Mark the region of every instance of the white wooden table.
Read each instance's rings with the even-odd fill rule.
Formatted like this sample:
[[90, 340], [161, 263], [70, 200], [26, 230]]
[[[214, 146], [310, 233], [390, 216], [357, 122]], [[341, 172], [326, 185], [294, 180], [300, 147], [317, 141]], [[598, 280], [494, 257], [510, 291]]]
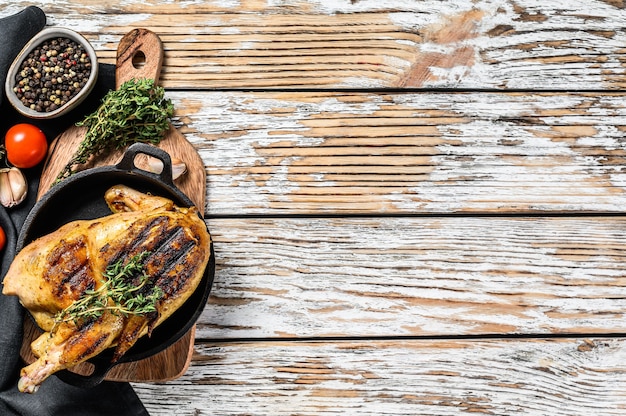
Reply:
[[[202, 155], [208, 176], [206, 219], [215, 241], [217, 272], [211, 298], [197, 325], [194, 360], [184, 377], [165, 383], [138, 383], [133, 385], [152, 415], [442, 415], [465, 414], [526, 415], [622, 415], [626, 413], [626, 98], [626, 13], [624, 1], [467, 1], [350, 0], [268, 1], [59, 0], [40, 3], [52, 25], [75, 28], [92, 42], [102, 63], [113, 63], [118, 40], [132, 28], [145, 27], [159, 34], [166, 48], [161, 83], [176, 106], [175, 124]], [[33, 3], [21, 0], [0, 5], [0, 12], [17, 11]]]

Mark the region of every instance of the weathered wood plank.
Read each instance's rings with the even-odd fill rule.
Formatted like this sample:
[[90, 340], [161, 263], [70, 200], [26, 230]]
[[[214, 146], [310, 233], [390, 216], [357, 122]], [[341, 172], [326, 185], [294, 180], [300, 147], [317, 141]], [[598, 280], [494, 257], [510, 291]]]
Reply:
[[198, 338], [216, 339], [340, 336], [433, 336], [507, 334], [563, 334], [626, 333], [626, 256], [626, 218], [597, 217], [561, 218], [300, 218], [210, 219], [209, 224], [215, 243], [217, 270], [211, 298], [197, 325]]
[[401, 341], [326, 342], [315, 343], [249, 343], [199, 344], [189, 372], [179, 380], [162, 384], [135, 384], [135, 388], [152, 415], [266, 415], [333, 415], [338, 414], [379, 415], [448, 415], [471, 414], [506, 415], [623, 415], [626, 407], [626, 339], [547, 339], [543, 340]]
[[420, 93], [242, 92], [169, 92], [178, 110], [177, 126], [201, 153], [208, 173], [208, 215], [281, 214], [402, 214], [466, 212], [512, 213], [529, 212], [623, 212], [626, 201], [626, 142], [623, 137], [626, 130], [626, 95], [621, 93], [593, 94], [558, 93], [532, 94], [506, 93]]
[[[215, 240], [218, 269], [213, 295], [197, 327], [203, 340], [265, 337], [275, 342], [199, 342], [191, 369], [182, 379], [170, 383], [135, 385], [152, 415], [275, 414], [443, 415], [465, 413], [506, 414], [623, 414], [626, 407], [625, 339], [335, 341], [333, 337], [439, 336], [577, 333], [582, 337], [625, 332], [624, 261], [625, 217], [563, 217], [559, 218], [409, 217], [413, 214], [622, 213], [624, 208], [625, 94], [384, 93], [264, 92], [205, 91], [243, 89], [430, 88], [620, 91], [626, 86], [624, 29], [626, 12], [622, 1], [487, 1], [321, 0], [299, 1], [221, 0], [194, 2], [63, 0], [43, 3], [51, 25], [73, 27], [92, 40], [102, 61], [112, 63], [119, 39], [133, 27], [148, 27], [165, 41], [166, 57], [162, 81], [177, 106], [177, 124], [200, 151], [207, 170], [208, 221]], [[22, 0], [0, 5], [2, 15], [31, 4]], [[314, 218], [235, 218], [242, 215], [269, 216], [303, 214]], [[323, 218], [323, 214], [353, 214], [375, 216], [370, 218]], [[325, 337], [318, 342], [285, 342], [280, 339]], [[381, 214], [410, 215], [396, 218], [375, 217]]]
[[[129, 0], [119, 3], [78, 0], [63, 0], [43, 4], [51, 25], [71, 27], [85, 34], [94, 44], [103, 62], [113, 63], [118, 40], [133, 27], [145, 27], [159, 33], [165, 42], [166, 56], [162, 81], [167, 88], [284, 88], [316, 87], [329, 88], [409, 87], [559, 89], [622, 89], [626, 86], [624, 21], [626, 12], [621, 1], [588, 0], [582, 4], [560, 0], [519, 2], [510, 0], [469, 0], [408, 2], [403, 0], [359, 1], [318, 0], [283, 2], [242, 1], [164, 2], [157, 0]], [[32, 3], [21, 0], [0, 6], [0, 13], [9, 14]]]

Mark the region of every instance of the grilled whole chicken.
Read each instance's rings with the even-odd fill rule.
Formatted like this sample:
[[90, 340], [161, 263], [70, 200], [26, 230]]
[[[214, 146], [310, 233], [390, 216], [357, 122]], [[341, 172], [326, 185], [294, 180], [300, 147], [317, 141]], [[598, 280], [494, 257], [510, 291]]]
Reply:
[[[114, 347], [113, 362], [117, 361], [140, 337], [148, 334], [183, 304], [199, 284], [210, 256], [210, 236], [196, 208], [179, 208], [169, 199], [148, 195], [122, 185], [109, 188], [104, 197], [113, 214], [93, 220], [80, 220], [69, 223], [29, 244], [18, 253], [11, 265], [4, 280], [3, 294], [16, 295], [25, 308], [29, 310], [44, 333], [30, 345], [38, 360], [22, 369], [18, 387], [20, 391], [31, 393], [50, 375], [60, 370], [69, 368], [94, 356], [108, 348]], [[128, 263], [131, 258], [141, 258], [142, 294], [154, 293], [158, 295], [152, 311], [139, 314], [121, 313], [114, 308], [104, 310], [99, 316], [76, 319], [60, 320], [58, 315], [108, 283], [107, 267]], [[131, 287], [140, 287], [137, 275], [125, 278]], [[115, 306], [112, 300], [105, 297], [107, 306]]]

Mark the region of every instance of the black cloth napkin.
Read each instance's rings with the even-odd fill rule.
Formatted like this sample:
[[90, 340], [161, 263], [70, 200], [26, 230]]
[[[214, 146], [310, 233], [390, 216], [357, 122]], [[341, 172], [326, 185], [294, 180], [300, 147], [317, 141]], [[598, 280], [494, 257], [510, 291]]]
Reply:
[[[112, 416], [144, 416], [148, 413], [129, 383], [106, 382], [89, 389], [72, 386], [65, 383], [55, 376], [49, 377], [35, 394], [20, 393], [17, 389], [18, 374], [24, 364], [20, 356], [24, 311], [16, 297], [0, 295], [0, 415], [5, 416], [87, 416], [91, 415]], [[0, 85], [2, 89], [0, 96], [0, 137], [2, 141], [9, 127], [21, 121], [36, 125], [43, 130], [49, 142], [74, 123], [95, 110], [106, 92], [115, 87], [115, 69], [113, 65], [99, 65], [99, 75], [97, 85], [83, 104], [65, 116], [45, 121], [28, 119], [20, 115], [10, 105], [4, 94], [4, 85], [8, 68], [21, 49], [46, 23], [45, 13], [39, 8], [31, 6], [14, 15], [0, 18]], [[14, 208], [6, 209], [0, 205], [0, 223], [7, 236], [7, 244], [1, 254], [0, 279], [3, 279], [15, 254], [15, 246], [20, 229], [35, 202], [42, 166], [23, 170], [30, 186], [26, 201]]]

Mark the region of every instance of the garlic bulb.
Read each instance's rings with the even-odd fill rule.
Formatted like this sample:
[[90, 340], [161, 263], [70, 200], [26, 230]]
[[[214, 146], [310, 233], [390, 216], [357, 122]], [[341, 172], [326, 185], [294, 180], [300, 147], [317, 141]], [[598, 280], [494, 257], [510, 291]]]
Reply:
[[[172, 170], [172, 179], [175, 180], [187, 172], [187, 167], [185, 163], [180, 160], [176, 158], [171, 158]], [[148, 167], [151, 172], [159, 174], [163, 171], [163, 162], [157, 158], [149, 157], [148, 162]]]
[[13, 167], [11, 168], [4, 168], [0, 169], [0, 203], [5, 207], [9, 208], [19, 204], [19, 203], [23, 202], [27, 195], [28, 187], [25, 177], [19, 168]]

